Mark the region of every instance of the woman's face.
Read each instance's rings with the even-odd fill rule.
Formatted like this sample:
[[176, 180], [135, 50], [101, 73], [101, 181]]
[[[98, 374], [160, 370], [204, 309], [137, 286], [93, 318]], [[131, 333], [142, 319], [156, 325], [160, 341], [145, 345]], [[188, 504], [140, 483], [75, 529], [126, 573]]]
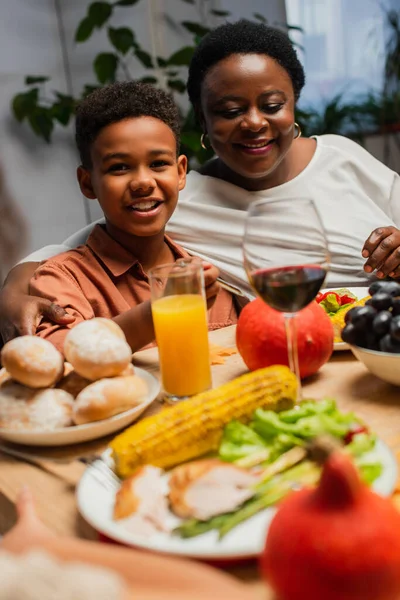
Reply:
[[203, 123], [215, 152], [219, 157], [232, 171], [249, 180], [261, 179], [270, 176], [281, 163], [292, 144], [294, 133], [294, 113], [295, 101], [292, 83], [288, 73], [273, 59], [265, 55], [251, 54], [244, 55], [234, 54], [220, 61], [209, 70], [203, 82], [201, 94], [201, 107]]

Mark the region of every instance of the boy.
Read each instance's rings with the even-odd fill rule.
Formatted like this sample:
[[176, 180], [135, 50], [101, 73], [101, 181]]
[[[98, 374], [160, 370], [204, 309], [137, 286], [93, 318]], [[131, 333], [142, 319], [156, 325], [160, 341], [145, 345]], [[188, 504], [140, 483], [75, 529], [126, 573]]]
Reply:
[[[81, 191], [88, 199], [97, 199], [105, 215], [106, 226], [97, 225], [84, 245], [48, 260], [37, 269], [30, 283], [30, 293], [53, 301], [64, 308], [74, 319], [65, 327], [42, 320], [35, 333], [49, 340], [62, 351], [64, 338], [69, 328], [81, 321], [96, 317], [112, 318], [121, 326], [134, 353], [154, 339], [150, 300], [150, 288], [146, 273], [153, 267], [189, 256], [188, 253], [165, 236], [165, 227], [176, 207], [179, 191], [185, 186], [187, 158], [179, 153], [179, 114], [176, 106], [168, 94], [148, 84], [133, 82], [121, 82], [96, 90], [84, 100], [78, 108], [76, 120], [76, 141], [81, 160], [77, 175]], [[216, 284], [217, 269], [205, 264], [206, 293], [209, 304], [216, 300], [209, 312], [209, 327], [213, 329], [237, 323], [237, 314], [230, 294]]]

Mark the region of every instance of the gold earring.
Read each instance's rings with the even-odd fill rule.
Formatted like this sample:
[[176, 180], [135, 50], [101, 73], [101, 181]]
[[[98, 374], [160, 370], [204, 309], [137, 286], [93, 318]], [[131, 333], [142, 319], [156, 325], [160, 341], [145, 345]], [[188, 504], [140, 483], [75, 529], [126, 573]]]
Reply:
[[207, 134], [208, 133], [202, 133], [200, 138], [200, 142], [201, 146], [204, 150], [209, 150], [211, 146], [208, 147], [205, 142], [205, 141]]
[[302, 133], [301, 129], [298, 123], [295, 122], [294, 125], [294, 129], [298, 130], [297, 131], [296, 134], [293, 139], [297, 139], [301, 137]]

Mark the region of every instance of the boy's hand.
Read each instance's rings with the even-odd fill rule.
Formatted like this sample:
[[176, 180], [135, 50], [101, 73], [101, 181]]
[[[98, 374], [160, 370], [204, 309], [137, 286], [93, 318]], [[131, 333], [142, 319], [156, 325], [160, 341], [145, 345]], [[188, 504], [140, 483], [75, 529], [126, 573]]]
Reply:
[[203, 262], [204, 276], [205, 284], [205, 288], [207, 303], [207, 309], [211, 308], [215, 301], [220, 289], [220, 285], [217, 281], [219, 274], [219, 269], [213, 265], [207, 262]]

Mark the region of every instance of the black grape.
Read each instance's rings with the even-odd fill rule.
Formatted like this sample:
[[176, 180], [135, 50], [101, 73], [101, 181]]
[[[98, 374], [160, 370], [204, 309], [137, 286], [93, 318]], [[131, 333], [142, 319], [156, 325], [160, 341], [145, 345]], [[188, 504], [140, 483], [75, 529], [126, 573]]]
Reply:
[[400, 296], [400, 284], [395, 281], [374, 281], [370, 286], [368, 291], [371, 296], [373, 296], [378, 293], [383, 293], [388, 294], [394, 297], [396, 296]]
[[341, 333], [342, 340], [347, 343], [351, 345], [358, 345], [358, 343], [359, 333], [355, 327], [352, 323], [348, 323], [344, 328]]
[[388, 311], [382, 311], [377, 313], [372, 322], [372, 327], [374, 334], [380, 337], [384, 336], [389, 330], [392, 317], [392, 313]]
[[373, 331], [368, 331], [365, 337], [364, 347], [368, 349], [375, 350], [379, 350], [380, 336], [376, 335]]
[[383, 288], [382, 287], [380, 291], [390, 295], [390, 296], [395, 297], [400, 296], [400, 284], [395, 281], [387, 281], [389, 282], [384, 282], [385, 284]]
[[392, 301], [392, 312], [393, 316], [396, 316], [400, 314], [400, 298], [394, 298]]
[[400, 353], [400, 343], [398, 343], [394, 342], [390, 335], [391, 334], [386, 334], [380, 341], [379, 346], [380, 350], [385, 352], [396, 353]]
[[400, 345], [400, 316], [396, 316], [392, 318], [390, 325], [390, 335], [393, 341], [399, 343]]
[[392, 306], [393, 299], [390, 295], [383, 292], [378, 292], [372, 297], [371, 302], [371, 306], [378, 310], [378, 311], [387, 310]]
[[370, 286], [368, 290], [369, 293], [372, 297], [373, 295], [382, 290], [380, 289], [384, 287], [385, 282], [381, 281], [374, 281]]
[[363, 306], [361, 307], [356, 307], [350, 311], [348, 311], [352, 313], [350, 321], [358, 330], [363, 330], [367, 329], [377, 313], [374, 307], [370, 306]]

